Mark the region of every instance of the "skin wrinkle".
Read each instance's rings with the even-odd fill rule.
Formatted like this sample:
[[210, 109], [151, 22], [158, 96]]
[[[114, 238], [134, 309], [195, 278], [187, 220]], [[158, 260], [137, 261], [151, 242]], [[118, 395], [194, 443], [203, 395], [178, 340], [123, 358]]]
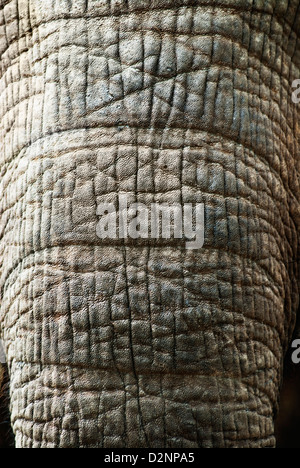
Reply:
[[[11, 178], [9, 181], [3, 180], [3, 190], [7, 187], [9, 183], [12, 183], [17, 181], [16, 176], [15, 178]], [[18, 161], [14, 160], [15, 164], [14, 167], [9, 168], [10, 164], [7, 168], [7, 172], [10, 170], [12, 177], [14, 176]], [[278, 181], [283, 184], [284, 184], [284, 182], [281, 178], [279, 174], [277, 174], [275, 170], [272, 168], [270, 168], [273, 173], [275, 177], [278, 177]], [[289, 187], [286, 187], [286, 190], [289, 191], [289, 196], [292, 198], [296, 199], [295, 195], [291, 192]], [[59, 154], [53, 155], [53, 158], [64, 157], [65, 155], [66, 154], [63, 153]], [[3, 211], [3, 216], [9, 209], [13, 208], [14, 204], [9, 206], [8, 205], [5, 211]], [[31, 158], [31, 161], [40, 160], [41, 156], [33, 158]], [[246, 197], [239, 196], [239, 200], [245, 198], [245, 201], [247, 201], [247, 197], [245, 196]], [[27, 193], [23, 193], [19, 199], [19, 200], [24, 197]], [[188, 146], [192, 149], [196, 149], [201, 147], [193, 147], [190, 145]], [[273, 196], [272, 191], [272, 187], [270, 187], [270, 195]], [[231, 172], [230, 167], [226, 168], [227, 172]], [[25, 169], [24, 172], [20, 173], [18, 177], [26, 173]], [[37, 178], [31, 183], [35, 183], [39, 180]], [[222, 163], [222, 167], [225, 172], [225, 168], [223, 164]], [[262, 178], [266, 175], [263, 173], [261, 174]], [[144, 148], [151, 148], [146, 146], [145, 144]], [[226, 152], [223, 148], [223, 153], [225, 153]], [[266, 178], [264, 182], [268, 182]], [[125, 148], [129, 145], [124, 145]], [[67, 153], [71, 152], [68, 149]], [[30, 189], [27, 186], [26, 190]], [[49, 158], [50, 156], [51, 155], [46, 156]], [[140, 191], [139, 191], [139, 193], [144, 193]], [[98, 147], [101, 146], [99, 143]], [[230, 152], [227, 152], [229, 154], [230, 156]], [[296, 224], [295, 222], [295, 226], [296, 228]], [[21, 157], [20, 155], [19, 160]], [[252, 167], [254, 167], [253, 164]], [[14, 202], [17, 203], [17, 201]], [[249, 189], [251, 188], [250, 186]]]
[[[246, 50], [246, 47], [244, 47], [237, 41], [233, 41], [233, 37], [226, 38], [226, 36], [222, 36], [221, 34], [214, 33], [214, 37], [219, 39], [220, 40], [229, 40], [238, 47], [243, 50], [243, 49]], [[257, 58], [259, 60], [260, 66], [264, 63], [264, 64], [269, 66], [269, 62], [268, 61], [264, 61], [263, 57], [259, 57], [254, 51], [254, 53], [249, 50], [248, 51], [249, 55], [251, 58], [251, 53], [253, 53], [253, 57]], [[62, 46], [58, 48], [54, 48], [51, 52], [51, 54], [55, 54], [64, 47], [68, 48], [74, 45], [71, 42], [69, 44], [67, 43]], [[77, 45], [73, 47], [81, 48], [86, 49], [90, 48], [88, 43], [84, 45]], [[199, 33], [196, 37], [210, 37], [209, 33], [203, 36]], [[51, 56], [47, 55], [44, 55], [39, 58], [39, 60], [42, 60]], [[176, 33], [170, 30], [169, 34], [173, 36], [171, 37], [176, 37]], [[189, 37], [186, 33], [177, 33], [183, 35], [186, 37]], [[184, 44], [186, 48], [189, 48], [189, 45], [185, 42]], [[30, 49], [25, 49], [27, 50], [23, 53], [28, 53]], [[111, 47], [117, 43], [113, 43], [109, 45]], [[136, 63], [133, 63], [129, 66], [133, 67]], [[222, 65], [225, 69], [226, 68], [226, 64], [222, 64]], [[266, 41], [266, 33], [264, 36], [264, 41]], [[93, 57], [93, 53], [91, 53], [89, 57]], [[49, 38], [45, 37], [43, 39], [44, 41]], [[38, 62], [33, 62], [32, 65], [34, 65]], [[57, 34], [57, 32], [53, 32], [52, 34]], [[202, 55], [208, 55], [203, 52]], [[168, 33], [164, 30], [164, 34]], [[177, 77], [181, 75], [177, 73]], [[281, 66], [283, 62], [281, 59]], [[194, 36], [190, 35], [190, 38]], [[216, 65], [218, 65], [218, 61], [217, 63], [216, 61]], [[151, 71], [147, 72], [151, 74]], [[211, 35], [214, 32], [212, 31]], [[144, 28], [144, 32], [146, 31]], [[20, 52], [18, 52], [19, 54], [20, 56]], [[219, 63], [220, 66], [221, 64], [222, 63]], [[94, 56], [97, 57], [97, 55]], [[162, 35], [161, 38], [163, 37]]]
[[[291, 82], [299, 76], [299, 0], [237, 0], [216, 0], [211, 9], [211, 2], [186, 0], [117, 1], [44, 0], [42, 9], [38, 0], [0, 0], [0, 40], [2, 44], [0, 88], [0, 193], [0, 253], [1, 289], [0, 322], [10, 371], [11, 417], [17, 447], [154, 447], [178, 448], [213, 447], [274, 447], [274, 415], [277, 409], [284, 356], [295, 325], [299, 299], [298, 253], [299, 249], [299, 106], [293, 106], [290, 97]], [[180, 242], [102, 242], [96, 236], [97, 204], [117, 201], [117, 194], [126, 192], [132, 202], [205, 203], [206, 244], [202, 250], [187, 252]]]
[[[298, 13], [298, 9], [294, 16], [294, 21], [292, 25], [288, 23], [288, 17], [285, 15], [280, 16], [282, 17], [275, 16], [276, 20], [280, 22], [282, 20], [287, 22], [291, 28], [291, 30], [297, 34], [298, 31], [293, 29], [295, 25], [297, 20], [299, 21], [297, 13]], [[58, 14], [54, 20], [49, 19], [44, 23], [39, 23], [36, 27], [40, 26], [43, 24], [47, 24], [52, 21], [63, 19], [76, 19], [76, 16], [62, 16], [62, 18]], [[233, 2], [232, 6], [226, 7], [223, 3], [222, 8], [223, 11], [230, 11], [234, 13], [238, 11], [238, 6], [237, 2]], [[273, 13], [269, 13], [263, 10], [259, 10], [254, 8], [253, 2], [246, 11], [250, 11], [256, 13], [262, 13], [270, 16], [274, 16], [274, 11]], [[174, 7], [173, 4], [169, 10], [163, 7], [160, 9], [156, 8], [155, 11], [169, 11], [173, 12], [175, 9], [177, 11], [181, 8], [185, 10], [188, 8], [186, 6], [178, 7]], [[202, 7], [211, 7], [211, 2], [209, 1], [205, 2], [201, 1]], [[89, 19], [95, 17], [85, 14], [85, 18]], [[144, 10], [140, 9], [140, 14], [142, 14], [149, 9]], [[242, 12], [246, 9], [242, 5], [240, 12]], [[123, 17], [126, 16], [126, 12], [120, 12]], [[192, 4], [190, 8], [194, 9], [197, 5]], [[107, 16], [112, 17], [111, 11]], [[135, 10], [127, 13], [131, 15]], [[98, 18], [103, 18], [106, 16], [98, 16]], [[0, 8], [6, 6], [0, 4]], [[153, 9], [151, 9], [151, 13], [153, 13]], [[81, 19], [80, 15], [77, 19]], [[22, 39], [22, 36], [19, 37]], [[31, 26], [31, 30], [33, 29]]]

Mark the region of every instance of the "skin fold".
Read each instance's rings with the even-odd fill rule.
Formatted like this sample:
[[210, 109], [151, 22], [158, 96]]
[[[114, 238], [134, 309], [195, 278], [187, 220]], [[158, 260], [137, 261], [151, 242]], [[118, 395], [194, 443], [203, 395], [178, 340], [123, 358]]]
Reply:
[[[258, 448], [275, 446], [274, 420], [278, 407], [284, 358], [294, 331], [299, 303], [299, 239], [300, 217], [299, 107], [291, 99], [293, 81], [300, 78], [300, 0], [0, 0], [0, 322], [10, 378], [10, 412], [16, 446], [27, 448], [112, 448], [133, 447], [170, 448]], [[101, 240], [96, 234], [98, 204], [117, 203], [119, 193], [125, 193], [131, 203], [205, 203], [205, 243], [203, 249], [187, 250], [183, 241]]]

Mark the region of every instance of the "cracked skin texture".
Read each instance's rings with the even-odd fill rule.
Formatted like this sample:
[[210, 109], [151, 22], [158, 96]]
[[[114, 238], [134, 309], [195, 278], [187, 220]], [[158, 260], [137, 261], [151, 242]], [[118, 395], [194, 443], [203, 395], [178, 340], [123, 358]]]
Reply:
[[[88, 0], [0, 0], [0, 242], [1, 332], [4, 340], [10, 374], [11, 418], [17, 447], [39, 448], [68, 447], [150, 447], [155, 448], [274, 447], [274, 418], [278, 405], [284, 355], [294, 330], [299, 302], [299, 229], [300, 225], [299, 152], [299, 107], [291, 102], [291, 82], [300, 77], [299, 0]], [[119, 192], [138, 202], [205, 203], [206, 243], [202, 250], [186, 251], [184, 243], [102, 242], [96, 235], [96, 204], [115, 201]]]

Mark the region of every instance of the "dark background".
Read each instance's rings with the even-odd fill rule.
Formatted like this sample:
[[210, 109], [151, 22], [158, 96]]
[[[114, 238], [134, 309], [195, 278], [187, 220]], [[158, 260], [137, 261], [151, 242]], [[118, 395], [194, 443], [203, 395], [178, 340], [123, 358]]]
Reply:
[[276, 426], [277, 448], [300, 448], [300, 364], [296, 365], [292, 363], [291, 356], [291, 351], [286, 358], [284, 381], [281, 394], [280, 407], [276, 422]]

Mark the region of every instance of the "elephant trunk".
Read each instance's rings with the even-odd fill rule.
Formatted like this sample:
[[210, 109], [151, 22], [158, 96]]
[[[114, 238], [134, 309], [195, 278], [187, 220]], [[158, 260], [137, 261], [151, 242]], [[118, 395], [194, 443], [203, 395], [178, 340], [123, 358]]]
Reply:
[[[274, 447], [274, 413], [278, 405], [283, 359], [295, 323], [299, 297], [299, 278], [296, 260], [299, 250], [299, 109], [290, 100], [289, 83], [299, 76], [298, 0], [256, 2], [240, 0], [193, 1], [189, 0], [74, 1], [51, 0], [23, 2], [18, 10], [16, 0], [9, 0], [0, 10], [0, 23], [6, 39], [1, 42], [0, 116], [1, 200], [0, 248], [1, 326], [11, 378], [11, 407], [12, 423], [18, 447]], [[202, 249], [186, 250], [184, 242], [114, 239], [101, 240], [97, 235], [97, 208], [102, 202], [117, 205], [121, 193], [134, 203], [203, 203], [205, 207], [205, 243]]]

